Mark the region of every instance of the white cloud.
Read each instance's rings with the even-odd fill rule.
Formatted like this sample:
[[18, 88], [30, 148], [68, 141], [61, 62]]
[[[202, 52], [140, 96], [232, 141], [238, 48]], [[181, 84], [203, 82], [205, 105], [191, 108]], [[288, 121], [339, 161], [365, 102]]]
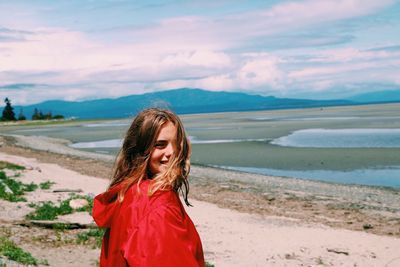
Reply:
[[236, 67], [223, 74], [211, 75], [205, 78], [182, 80], [175, 80], [159, 83], [160, 88], [169, 88], [188, 87], [203, 88], [209, 90], [220, 90], [233, 91], [242, 90], [259, 91], [261, 87], [274, 88], [279, 88], [285, 75], [283, 71], [279, 67], [279, 63], [284, 62], [279, 58], [266, 53], [248, 53], [240, 56], [234, 64]]
[[249, 59], [251, 60], [246, 61], [244, 65], [240, 68], [237, 74], [237, 83], [239, 87], [244, 89], [255, 88], [267, 85], [273, 87], [277, 87], [283, 78], [283, 74], [277, 65], [280, 59], [270, 56], [260, 56], [260, 57]]
[[331, 80], [322, 80], [320, 81], [316, 81], [312, 83], [312, 87], [309, 88], [314, 92], [318, 92], [325, 91], [333, 86], [334, 86], [334, 82]]
[[[31, 82], [55, 84], [65, 84], [117, 80], [123, 81], [138, 80], [156, 81], [162, 79], [171, 79], [183, 73], [186, 76], [208, 75], [216, 70], [226, 67], [230, 67], [231, 60], [227, 53], [198, 49], [185, 50], [176, 45], [159, 44], [147, 45], [107, 44], [95, 42], [82, 33], [69, 31], [62, 29], [42, 29], [25, 42], [8, 43], [0, 43], [0, 48], [8, 51], [0, 54], [0, 71], [11, 73], [24, 73], [28, 72], [35, 73], [44, 73], [41, 80], [37, 75], [34, 79], [25, 76], [26, 82]], [[2, 84], [21, 83], [21, 78], [16, 75], [3, 75]], [[48, 75], [47, 72], [58, 72], [60, 75]]]
[[68, 101], [78, 101], [91, 99], [110, 98], [117, 98], [125, 95], [138, 94], [148, 91], [152, 91], [152, 89], [146, 89], [144, 84], [135, 84], [133, 83], [128, 86], [116, 83], [112, 84], [107, 84], [104, 83], [100, 84], [81, 85], [51, 86], [35, 86], [37, 87], [23, 90], [19, 89], [4, 89], [0, 90], [0, 99], [3, 99], [8, 96], [12, 101], [12, 105], [27, 105], [41, 102], [49, 100], [60, 99]]
[[34, 35], [30, 35], [28, 41], [9, 43], [0, 43], [0, 48], [8, 49], [8, 52], [0, 55], [0, 71], [47, 71], [70, 70], [89, 68], [98, 68], [116, 61], [115, 55], [111, 55], [102, 53], [101, 46], [89, 41], [84, 34], [77, 32], [73, 32], [60, 29], [39, 29]]
[[217, 75], [198, 80], [195, 84], [197, 88], [205, 88], [212, 91], [219, 91], [223, 90], [226, 91], [237, 90], [239, 86], [235, 83], [235, 79], [233, 79], [231, 75], [227, 74], [223, 74], [225, 75]]
[[[84, 98], [86, 95], [90, 95], [90, 92], [86, 90], [82, 90], [81, 88], [67, 88], [69, 89], [61, 88], [51, 88], [51, 90], [48, 88], [36, 88], [32, 89], [28, 89], [24, 90], [19, 89], [13, 90], [0, 90], [0, 98], [3, 99], [8, 96], [12, 101], [13, 105], [25, 105], [37, 103], [42, 102], [47, 100], [60, 99], [69, 101], [73, 101]], [[76, 97], [79, 96], [79, 98]]]
[[168, 55], [159, 63], [163, 66], [164, 65], [168, 67], [184, 67], [193, 66], [208, 67], [217, 68], [226, 67], [231, 64], [231, 60], [229, 56], [225, 53], [209, 51], [205, 50], [198, 50], [196, 51], [184, 51], [173, 54]]
[[292, 30], [297, 30], [302, 28], [311, 27], [325, 23], [354, 18], [374, 13], [394, 3], [394, 0], [384, 0], [380, 1], [370, 0], [309, 0], [307, 1], [294, 1], [286, 2], [272, 6], [271, 8], [258, 11], [252, 11], [235, 15], [227, 16], [215, 21], [211, 26], [207, 25], [206, 29], [210, 31], [214, 31], [223, 36], [222, 39], [234, 41], [238, 44], [242, 41], [251, 37], [258, 36], [266, 36], [278, 33], [283, 33]]
[[374, 84], [387, 83], [389, 84], [398, 83], [395, 76], [399, 74], [400, 64], [400, 51], [396, 50], [375, 49], [363, 50], [349, 46], [344, 48], [334, 49], [328, 49], [311, 52], [302, 63], [297, 62], [296, 68], [290, 69], [287, 73], [287, 85], [306, 88], [311, 91], [328, 91], [334, 88], [340, 87], [344, 88], [348, 85], [360, 83], [369, 83]]
[[388, 51], [382, 50], [378, 51], [368, 50], [363, 50], [357, 49], [353, 47], [345, 47], [347, 48], [336, 49], [332, 49], [319, 51], [314, 53], [314, 58], [311, 59], [310, 62], [320, 62], [324, 63], [339, 62], [364, 61], [371, 60], [376, 60], [391, 59], [395, 57], [400, 57], [400, 51]]
[[307, 0], [309, 1], [293, 2], [288, 2], [274, 6], [269, 10], [261, 12], [264, 17], [274, 20], [276, 24], [284, 25], [284, 24], [296, 26], [312, 23], [329, 21], [350, 18], [369, 14], [373, 13], [382, 8], [386, 7], [394, 2], [393, 0], [384, 0], [380, 1], [370, 0]]

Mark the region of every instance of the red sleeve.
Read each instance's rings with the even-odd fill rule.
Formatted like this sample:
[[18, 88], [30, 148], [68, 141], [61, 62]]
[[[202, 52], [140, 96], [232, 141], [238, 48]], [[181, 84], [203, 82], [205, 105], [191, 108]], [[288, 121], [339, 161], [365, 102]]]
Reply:
[[169, 266], [174, 267], [181, 266], [190, 267], [194, 266], [205, 267], [203, 252], [201, 242], [198, 234], [192, 222], [186, 213], [178, 206], [174, 202], [158, 207], [145, 217], [136, 228], [130, 230], [127, 241], [124, 246], [123, 250], [123, 254], [129, 266], [133, 267], [136, 266]]

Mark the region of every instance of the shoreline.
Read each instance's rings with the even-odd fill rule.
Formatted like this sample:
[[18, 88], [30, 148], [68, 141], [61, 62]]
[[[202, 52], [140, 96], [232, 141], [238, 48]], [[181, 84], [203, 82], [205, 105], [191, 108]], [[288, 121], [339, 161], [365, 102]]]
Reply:
[[[292, 178], [269, 176], [195, 165], [191, 167], [190, 182], [190, 198], [215, 204], [220, 207], [247, 213], [271, 216], [283, 216], [308, 222], [319, 223], [336, 228], [340, 228], [390, 236], [400, 237], [400, 189], [358, 185], [346, 185]], [[8, 135], [0, 135], [0, 152], [27, 157], [33, 157], [44, 163], [55, 163], [63, 167], [87, 175], [105, 178], [110, 178], [114, 157], [111, 156], [76, 150], [67, 146], [68, 141], [45, 137], [40, 137]]]
[[[42, 151], [85, 159], [89, 159], [107, 162], [108, 163], [113, 163], [115, 156], [113, 155], [97, 153], [77, 149], [69, 146], [69, 145], [73, 143], [65, 139], [46, 137], [48, 136], [30, 136], [6, 134], [0, 134], [0, 138], [9, 138], [8, 144], [12, 144], [18, 147], [26, 148], [34, 150]], [[222, 172], [239, 173], [256, 177], [287, 179], [294, 181], [300, 180], [305, 182], [305, 183], [321, 185], [326, 184], [334, 186], [359, 187], [372, 189], [391, 190], [400, 192], [400, 188], [388, 186], [370, 185], [346, 183], [346, 184], [337, 182], [325, 181], [302, 178], [298, 177], [284, 176], [277, 176], [239, 170], [201, 164], [193, 164], [192, 162], [191, 167], [202, 169], [213, 169]]]

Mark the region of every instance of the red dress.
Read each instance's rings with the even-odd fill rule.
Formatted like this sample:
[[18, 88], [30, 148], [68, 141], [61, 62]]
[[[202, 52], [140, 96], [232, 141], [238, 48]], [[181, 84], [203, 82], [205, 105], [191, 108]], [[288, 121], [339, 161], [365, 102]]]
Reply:
[[181, 266], [189, 267], [194, 266], [204, 267], [205, 265], [201, 241], [193, 223], [187, 214], [176, 192], [159, 190], [149, 197], [147, 191], [150, 179], [140, 183], [140, 194], [137, 190], [137, 185], [131, 186], [126, 193], [123, 202], [115, 201], [121, 186], [117, 186], [106, 192], [97, 196], [94, 200], [93, 217], [98, 226], [107, 230], [103, 238], [100, 260], [100, 267], [141, 266], [172, 266], [176, 267]]

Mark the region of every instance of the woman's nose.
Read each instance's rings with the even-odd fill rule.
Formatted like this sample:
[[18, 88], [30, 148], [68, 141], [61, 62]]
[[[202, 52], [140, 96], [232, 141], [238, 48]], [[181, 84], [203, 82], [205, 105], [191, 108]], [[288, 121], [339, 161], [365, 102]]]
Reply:
[[174, 149], [173, 151], [173, 146], [172, 144], [168, 144], [165, 151], [165, 156], [170, 157], [173, 153]]

